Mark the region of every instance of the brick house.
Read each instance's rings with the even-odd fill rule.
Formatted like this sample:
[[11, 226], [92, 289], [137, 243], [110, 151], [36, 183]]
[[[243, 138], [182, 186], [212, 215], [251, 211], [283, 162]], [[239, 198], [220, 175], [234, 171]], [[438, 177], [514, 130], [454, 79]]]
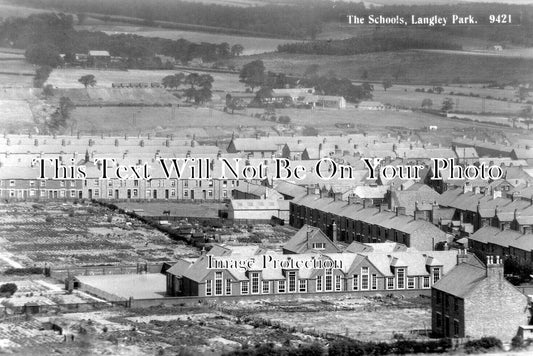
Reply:
[[529, 321], [528, 299], [504, 278], [503, 265], [499, 257], [488, 256], [486, 266], [474, 256], [468, 255], [463, 252], [457, 256], [458, 265], [432, 287], [432, 328], [434, 335], [442, 337], [467, 337], [478, 338], [488, 336], [495, 336], [506, 342], [515, 336], [520, 325], [527, 325]]

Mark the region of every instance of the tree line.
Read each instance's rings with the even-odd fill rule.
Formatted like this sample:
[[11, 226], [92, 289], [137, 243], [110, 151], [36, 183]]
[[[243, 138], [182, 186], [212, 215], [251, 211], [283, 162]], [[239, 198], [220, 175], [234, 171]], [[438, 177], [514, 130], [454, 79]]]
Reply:
[[[496, 25], [486, 26], [469, 25], [463, 26], [437, 26], [420, 29], [426, 33], [441, 33], [451, 35], [465, 36], [493, 41], [502, 41], [525, 45], [533, 45], [533, 11], [530, 5], [494, 3], [456, 3], [448, 5], [423, 4], [413, 5], [387, 5], [377, 8], [367, 8], [363, 2], [352, 2], [309, 0], [294, 0], [290, 5], [280, 5], [268, 4], [264, 6], [242, 7], [174, 0], [115, 0], [111, 1], [93, 0], [9, 0], [17, 4], [48, 9], [52, 8], [71, 13], [79, 13], [86, 17], [88, 13], [94, 13], [139, 18], [149, 25], [157, 20], [186, 24], [205, 26], [212, 26], [252, 32], [259, 34], [298, 39], [315, 39], [327, 23], [346, 23], [346, 14], [356, 14], [360, 16], [376, 15], [393, 16], [398, 15], [409, 18], [412, 13], [418, 16], [431, 16], [437, 14], [448, 17], [454, 14], [471, 14], [479, 20], [481, 24], [487, 24], [489, 14], [512, 14], [513, 24], [518, 26], [500, 26]], [[407, 28], [394, 28], [395, 32], [411, 31]]]
[[[44, 13], [32, 15], [26, 18], [8, 18], [0, 23], [0, 43], [17, 48], [26, 49], [26, 58], [31, 63], [56, 67], [64, 62], [73, 61], [75, 53], [87, 53], [90, 49], [105, 50], [110, 52], [111, 56], [122, 57], [127, 68], [145, 68], [161, 65], [161, 61], [157, 62], [156, 53], [172, 57], [185, 64], [194, 58], [200, 58], [204, 61], [214, 61], [240, 55], [244, 48], [238, 44], [231, 46], [227, 43], [214, 44], [210, 43], [194, 43], [183, 39], [173, 40], [157, 38], [150, 38], [129, 34], [108, 35], [102, 32], [78, 31], [74, 30], [74, 19], [72, 15]], [[60, 53], [65, 54], [65, 58], [60, 58]]]
[[333, 55], [351, 55], [363, 53], [387, 51], [396, 51], [410, 49], [437, 49], [460, 50], [461, 46], [443, 39], [428, 38], [420, 36], [414, 37], [402, 33], [398, 34], [376, 34], [369, 36], [363, 36], [340, 40], [326, 40], [306, 42], [289, 43], [278, 46], [278, 52], [306, 54]]

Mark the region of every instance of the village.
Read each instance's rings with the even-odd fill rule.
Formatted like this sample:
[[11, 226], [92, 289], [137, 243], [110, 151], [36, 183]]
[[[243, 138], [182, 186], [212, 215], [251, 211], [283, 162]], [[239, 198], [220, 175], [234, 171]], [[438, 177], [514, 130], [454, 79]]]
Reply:
[[[80, 3], [60, 13], [62, 0], [48, 7], [25, 0], [23, 4], [0, 1], [0, 296], [0, 350], [8, 354], [129, 355], [348, 355], [504, 353], [526, 355], [533, 349], [533, 210], [532, 59], [527, 45], [501, 39], [474, 39], [460, 34], [438, 37], [420, 25], [395, 49], [390, 29], [375, 29], [369, 43], [354, 25], [346, 27], [327, 19], [317, 38], [248, 30], [186, 24], [85, 11]], [[303, 8], [238, 0], [245, 5], [219, 4], [212, 10], [253, 11], [291, 11]], [[340, 48], [356, 43], [369, 52], [353, 52]], [[179, 5], [191, 11], [208, 5], [184, 2]]]

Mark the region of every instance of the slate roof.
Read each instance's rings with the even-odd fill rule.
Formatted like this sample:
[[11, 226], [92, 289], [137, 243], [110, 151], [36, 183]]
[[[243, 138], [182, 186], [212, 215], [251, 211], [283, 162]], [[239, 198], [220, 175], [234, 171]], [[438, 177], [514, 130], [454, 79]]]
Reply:
[[290, 251], [299, 254], [311, 251], [319, 251], [312, 249], [313, 243], [325, 243], [326, 245], [325, 249], [319, 252], [327, 252], [331, 253], [336, 252], [341, 252], [337, 246], [318, 228], [307, 225], [304, 225], [301, 229], [282, 246], [284, 250]]
[[486, 278], [486, 269], [482, 262], [473, 255], [470, 255], [467, 261], [458, 265], [436, 283], [433, 286], [435, 289], [455, 296], [461, 298], [468, 296], [473, 291], [474, 291], [479, 283]]

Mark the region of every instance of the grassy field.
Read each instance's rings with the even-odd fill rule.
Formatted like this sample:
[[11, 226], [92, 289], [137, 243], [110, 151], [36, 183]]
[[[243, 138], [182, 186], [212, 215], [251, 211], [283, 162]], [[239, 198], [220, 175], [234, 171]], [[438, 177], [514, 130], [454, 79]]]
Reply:
[[243, 55], [249, 55], [276, 51], [279, 44], [289, 43], [293, 41], [279, 39], [239, 36], [227, 34], [177, 30], [138, 26], [124, 25], [83, 25], [74, 27], [79, 30], [101, 31], [111, 35], [114, 34], [133, 34], [146, 37], [156, 37], [173, 40], [182, 39], [197, 43], [203, 42], [216, 43], [228, 42], [231, 46], [235, 44], [241, 44], [244, 48]]
[[268, 70], [289, 74], [302, 75], [308, 66], [312, 64], [318, 64], [320, 74], [325, 74], [332, 70], [338, 77], [343, 77], [359, 81], [364, 71], [368, 71], [368, 81], [379, 81], [392, 78], [396, 69], [401, 68], [405, 74], [398, 79], [402, 82], [421, 83], [425, 84], [454, 82], [455, 78], [460, 78], [462, 82], [470, 82], [475, 83], [493, 81], [508, 82], [514, 79], [521, 81], [533, 80], [533, 59], [475, 55], [413, 51], [399, 51], [397, 52], [384, 52], [347, 56], [342, 56], [283, 54], [278, 53], [253, 56], [245, 56], [231, 61], [237, 66], [241, 66], [256, 59], [261, 59]]
[[[373, 99], [384, 103], [403, 107], [416, 108], [420, 108], [423, 100], [427, 98], [432, 100], [433, 104], [433, 108], [438, 109], [442, 106], [442, 102], [447, 98], [453, 98], [455, 105], [454, 110], [463, 111], [479, 112], [494, 113], [504, 113], [515, 114], [523, 108], [524, 104], [498, 100], [485, 99], [474, 97], [465, 96], [449, 95], [450, 91], [453, 92], [473, 93], [477, 94], [482, 91], [486, 95], [496, 96], [497, 93], [487, 94], [491, 89], [474, 89], [446, 87], [444, 93], [440, 94], [434, 94], [415, 91], [416, 86], [395, 85], [385, 91], [381, 85], [374, 85]], [[505, 91], [504, 97], [512, 98], [513, 90]], [[503, 93], [503, 90], [498, 91]]]
[[232, 131], [241, 126], [266, 127], [272, 126], [272, 122], [264, 121], [240, 114], [230, 115], [214, 109], [204, 108], [177, 108], [173, 117], [171, 108], [167, 107], [91, 107], [83, 108], [79, 107], [72, 114], [73, 119], [77, 122], [77, 129], [86, 132], [108, 132], [137, 134], [139, 132], [179, 132], [181, 136], [196, 134], [198, 137], [217, 136], [223, 134], [231, 135]]
[[[133, 83], [142, 82], [147, 83], [156, 82], [160, 83], [164, 77], [180, 71], [167, 70], [130, 70], [126, 71], [112, 70], [86, 69], [55, 69], [50, 75], [47, 83], [59, 88], [81, 88], [85, 87], [77, 81], [82, 75], [93, 74], [97, 82], [95, 88], [110, 88], [113, 83]], [[214, 81], [212, 90], [235, 91], [233, 90], [244, 91], [244, 85], [238, 81], [238, 75], [222, 73], [209, 73], [205, 72], [213, 77]], [[193, 71], [181, 71], [187, 73]]]

